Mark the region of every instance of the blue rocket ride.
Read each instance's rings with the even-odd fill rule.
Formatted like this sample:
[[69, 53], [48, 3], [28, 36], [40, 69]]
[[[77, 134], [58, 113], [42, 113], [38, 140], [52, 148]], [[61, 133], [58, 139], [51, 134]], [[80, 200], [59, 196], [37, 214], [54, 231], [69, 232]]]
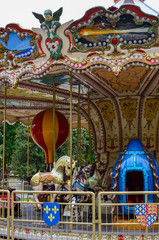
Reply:
[[[115, 191], [152, 191], [159, 190], [159, 167], [154, 157], [138, 139], [132, 139], [129, 143], [120, 154], [117, 159], [114, 166], [112, 174], [112, 189]], [[136, 194], [137, 195], [119, 195], [119, 203], [140, 203], [145, 202], [144, 195], [140, 195]], [[127, 214], [127, 213], [134, 214], [134, 206], [126, 206], [120, 208], [123, 212]], [[147, 203], [151, 203], [155, 202], [154, 195], [150, 194], [147, 199]]]

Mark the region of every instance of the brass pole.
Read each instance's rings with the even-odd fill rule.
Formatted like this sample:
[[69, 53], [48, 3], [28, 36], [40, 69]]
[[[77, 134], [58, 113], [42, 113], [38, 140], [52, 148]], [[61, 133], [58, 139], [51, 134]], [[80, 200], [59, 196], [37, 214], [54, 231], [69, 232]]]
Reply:
[[80, 116], [79, 127], [80, 128], [79, 135], [79, 156], [80, 162], [79, 163], [80, 167], [82, 165], [81, 154], [81, 118]]
[[56, 115], [55, 110], [55, 99], [56, 101], [55, 94], [55, 76], [53, 76], [53, 162], [55, 165], [56, 157], [56, 145], [55, 140], [56, 142], [55, 138], [56, 140], [56, 135], [55, 120], [55, 113]]
[[[28, 138], [27, 151], [27, 176], [29, 176], [29, 141], [30, 133], [29, 135], [30, 128], [28, 125]], [[29, 121], [28, 122], [29, 124]]]
[[69, 145], [70, 145], [69, 141], [70, 135], [68, 130], [67, 144], [67, 155], [70, 155]]
[[5, 134], [6, 130], [6, 103], [7, 89], [5, 85], [5, 89], [4, 92], [5, 90], [4, 105], [4, 119], [3, 134], [3, 171], [2, 175], [3, 185], [2, 183], [3, 186], [3, 190], [4, 188], [4, 175], [5, 161], [5, 142], [6, 132]]
[[89, 138], [89, 159], [91, 164], [91, 159], [92, 161], [91, 156], [91, 135], [90, 122], [90, 94], [88, 91], [88, 124]]
[[80, 114], [80, 84], [79, 82], [78, 95], [78, 115], [77, 130], [77, 170], [79, 165], [80, 167], [81, 165], [81, 146], [80, 143], [81, 145], [80, 137], [81, 139], [81, 135], [80, 132], [81, 134], [80, 121], [81, 121]]
[[70, 138], [70, 159], [71, 169], [70, 184], [70, 191], [72, 191], [72, 71], [70, 74], [70, 132], [69, 130]]
[[[54, 239], [53, 238], [53, 226], [50, 226], [50, 240]], [[53, 198], [52, 200], [53, 196], [52, 193], [51, 195], [50, 193], [50, 201], [53, 202]]]
[[[70, 138], [70, 167], [71, 171], [70, 180], [70, 191], [72, 191], [72, 72], [70, 72], [70, 132], [69, 130]], [[70, 207], [70, 222], [72, 222], [72, 205]], [[70, 202], [72, 203], [72, 195], [70, 195]], [[73, 224], [70, 224], [70, 228], [71, 230], [73, 226], [71, 225]]]
[[[5, 93], [4, 100], [4, 119], [3, 134], [3, 164], [2, 179], [3, 182], [2, 183], [2, 187], [4, 190], [4, 176], [5, 160], [5, 145], [6, 129], [6, 100], [7, 92], [7, 88], [5, 85], [4, 95]], [[2, 204], [2, 219], [4, 216], [4, 201]], [[2, 200], [4, 200], [4, 191], [2, 194]]]
[[[145, 194], [145, 204], [147, 204], [148, 196], [148, 194]], [[146, 240], [148, 240], [148, 227], [146, 227]]]

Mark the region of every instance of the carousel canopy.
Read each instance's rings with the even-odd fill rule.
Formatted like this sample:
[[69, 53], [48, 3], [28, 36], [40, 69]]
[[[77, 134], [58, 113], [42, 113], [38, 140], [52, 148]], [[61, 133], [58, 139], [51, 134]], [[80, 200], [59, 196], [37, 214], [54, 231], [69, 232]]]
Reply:
[[[33, 17], [36, 17], [40, 27], [30, 30], [21, 28], [20, 26], [12, 23], [0, 29], [0, 122], [2, 123], [4, 116], [5, 94], [6, 92], [6, 119], [11, 123], [19, 121], [29, 125], [36, 114], [45, 109], [53, 108], [53, 81], [55, 81], [56, 105], [56, 110], [61, 111], [68, 119], [70, 112], [70, 79], [72, 79], [72, 100], [73, 126], [77, 127], [77, 122], [79, 115], [81, 118], [81, 126], [87, 128], [89, 119], [95, 143], [95, 150], [99, 153], [120, 151], [135, 135], [150, 151], [159, 150], [158, 128], [159, 92], [158, 80], [159, 76], [158, 68], [159, 62], [158, 13], [146, 5], [144, 1], [136, 0], [115, 1], [114, 6], [108, 8], [100, 7], [96, 7], [89, 9], [81, 19], [60, 24], [60, 17], [62, 13], [62, 7], [52, 14], [48, 9], [44, 14], [40, 13], [33, 13]], [[90, 100], [90, 119], [89, 112], [88, 95]], [[80, 115], [78, 110], [80, 105]]]
[[144, 12], [148, 14], [158, 16], [159, 13], [155, 10], [153, 9], [145, 3], [145, 0], [117, 0], [113, 1], [115, 2], [114, 6], [118, 8], [122, 6], [123, 5], [133, 5], [137, 6]]

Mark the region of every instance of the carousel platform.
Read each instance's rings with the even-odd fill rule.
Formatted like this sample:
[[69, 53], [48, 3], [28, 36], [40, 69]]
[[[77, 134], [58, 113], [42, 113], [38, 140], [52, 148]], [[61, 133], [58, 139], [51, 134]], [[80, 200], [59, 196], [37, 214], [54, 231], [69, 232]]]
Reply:
[[[136, 230], [145, 230], [145, 227], [144, 227], [139, 223], [137, 219], [133, 218], [124, 218], [121, 216], [119, 216], [115, 215], [113, 221], [113, 227], [117, 228], [131, 230], [129, 229]], [[147, 228], [150, 229], [156, 229], [154, 228], [158, 229], [159, 228], [158, 224], [156, 225], [154, 224], [149, 227]], [[156, 219], [156, 222], [158, 222], [158, 219]]]

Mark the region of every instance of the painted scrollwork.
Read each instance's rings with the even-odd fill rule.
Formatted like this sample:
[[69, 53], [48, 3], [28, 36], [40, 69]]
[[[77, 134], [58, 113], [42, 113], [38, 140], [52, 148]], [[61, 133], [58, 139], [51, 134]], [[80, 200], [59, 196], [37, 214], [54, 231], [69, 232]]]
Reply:
[[133, 126], [133, 122], [134, 118], [136, 118], [137, 103], [137, 99], [125, 98], [120, 100], [120, 104], [122, 112], [123, 119], [124, 118], [125, 118], [127, 122], [127, 124], [129, 128], [130, 131], [131, 129], [132, 124]]
[[98, 104], [97, 104], [101, 111], [105, 120], [108, 122], [108, 128], [110, 128], [112, 130], [114, 126], [113, 123], [115, 119], [115, 115], [112, 102], [108, 100], [106, 101], [99, 102]]
[[157, 113], [157, 112], [159, 108], [159, 100], [155, 98], [151, 98], [153, 99], [147, 99], [145, 103], [145, 110], [144, 117], [145, 117], [147, 122], [145, 126], [146, 128], [146, 125], [149, 131], [151, 126], [153, 129], [152, 122], [156, 117]]

